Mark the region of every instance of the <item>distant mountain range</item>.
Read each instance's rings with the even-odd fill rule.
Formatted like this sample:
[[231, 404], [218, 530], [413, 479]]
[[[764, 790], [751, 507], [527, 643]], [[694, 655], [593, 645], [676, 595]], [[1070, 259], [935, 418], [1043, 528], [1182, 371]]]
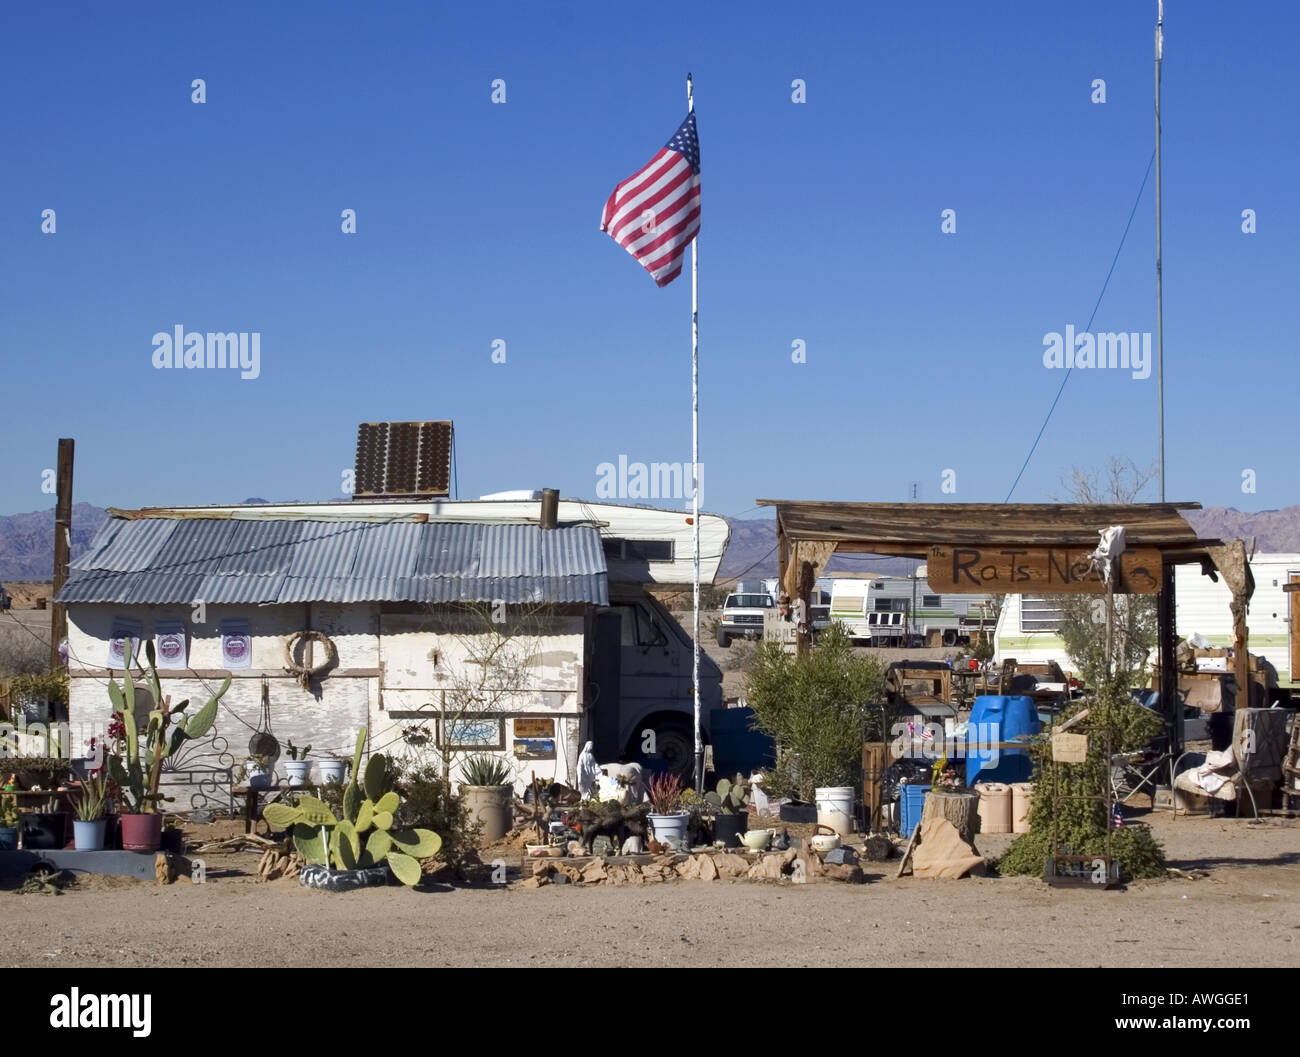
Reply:
[[[1214, 507], [1188, 513], [1188, 521], [1204, 537], [1255, 539], [1258, 551], [1277, 553], [1300, 553], [1300, 504], [1276, 510], [1247, 513], [1232, 508]], [[54, 513], [53, 509], [0, 517], [0, 581], [47, 581], [52, 578]], [[777, 575], [775, 521], [771, 519], [730, 519], [731, 539], [717, 579], [763, 578]], [[876, 572], [884, 574], [910, 573], [912, 563], [907, 559], [840, 556], [832, 560], [828, 572]], [[106, 516], [105, 510], [87, 503], [76, 503], [73, 508], [72, 555], [74, 559], [83, 552]], [[265, 503], [264, 499], [247, 499], [244, 503]]]

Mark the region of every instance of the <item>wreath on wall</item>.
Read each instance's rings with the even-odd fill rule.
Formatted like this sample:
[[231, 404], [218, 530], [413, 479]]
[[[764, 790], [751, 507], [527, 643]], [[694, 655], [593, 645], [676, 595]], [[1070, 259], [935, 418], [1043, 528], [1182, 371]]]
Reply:
[[[309, 690], [311, 680], [323, 674], [337, 659], [337, 651], [334, 643], [324, 632], [305, 630], [290, 635], [286, 642], [286, 661], [285, 670], [291, 674], [295, 675], [302, 690]], [[319, 643], [323, 648], [324, 658], [310, 668], [295, 659], [295, 651], [299, 641], [304, 642]]]

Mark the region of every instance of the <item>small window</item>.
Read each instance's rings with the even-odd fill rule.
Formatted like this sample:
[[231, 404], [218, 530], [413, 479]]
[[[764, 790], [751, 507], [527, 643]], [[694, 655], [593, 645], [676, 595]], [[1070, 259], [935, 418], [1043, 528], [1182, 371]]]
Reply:
[[1062, 612], [1058, 600], [1051, 597], [1022, 595], [1020, 623], [1022, 632], [1037, 632], [1054, 633], [1058, 631], [1062, 618]]
[[627, 540], [616, 538], [605, 538], [602, 542], [607, 560], [616, 560], [654, 562], [670, 562], [674, 560], [674, 542], [670, 540]]
[[874, 607], [877, 612], [888, 612], [892, 610], [892, 600], [887, 598], [876, 598], [874, 601]]
[[923, 596], [922, 604], [922, 608], [931, 609], [936, 609], [941, 608], [942, 603], [941, 596], [929, 594]]

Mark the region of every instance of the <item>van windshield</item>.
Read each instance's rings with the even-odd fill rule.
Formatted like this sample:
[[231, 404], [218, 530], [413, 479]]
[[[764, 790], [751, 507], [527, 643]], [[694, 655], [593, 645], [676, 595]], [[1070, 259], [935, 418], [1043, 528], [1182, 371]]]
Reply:
[[774, 604], [770, 596], [766, 594], [729, 595], [725, 603], [725, 608], [771, 608]]

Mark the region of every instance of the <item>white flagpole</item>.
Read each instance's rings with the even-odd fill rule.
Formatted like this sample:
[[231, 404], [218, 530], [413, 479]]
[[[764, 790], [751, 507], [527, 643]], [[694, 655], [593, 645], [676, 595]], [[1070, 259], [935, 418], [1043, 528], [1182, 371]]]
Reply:
[[1156, 253], [1157, 345], [1159, 461], [1159, 485], [1160, 501], [1165, 503], [1165, 440], [1164, 417], [1163, 350], [1162, 263], [1162, 242], [1161, 117], [1160, 111], [1161, 65], [1163, 49], [1163, 0], [1157, 0], [1157, 23], [1155, 37], [1155, 121], [1156, 143], [1155, 159]]
[[[692, 243], [692, 493], [694, 567], [693, 580], [694, 624], [693, 629], [693, 690], [695, 753], [695, 778], [697, 790], [702, 789], [704, 757], [701, 727], [700, 672], [700, 522], [699, 499], [699, 399], [698, 376], [699, 347], [698, 332], [698, 231]], [[688, 113], [693, 113], [693, 80], [688, 72], [687, 81]]]

